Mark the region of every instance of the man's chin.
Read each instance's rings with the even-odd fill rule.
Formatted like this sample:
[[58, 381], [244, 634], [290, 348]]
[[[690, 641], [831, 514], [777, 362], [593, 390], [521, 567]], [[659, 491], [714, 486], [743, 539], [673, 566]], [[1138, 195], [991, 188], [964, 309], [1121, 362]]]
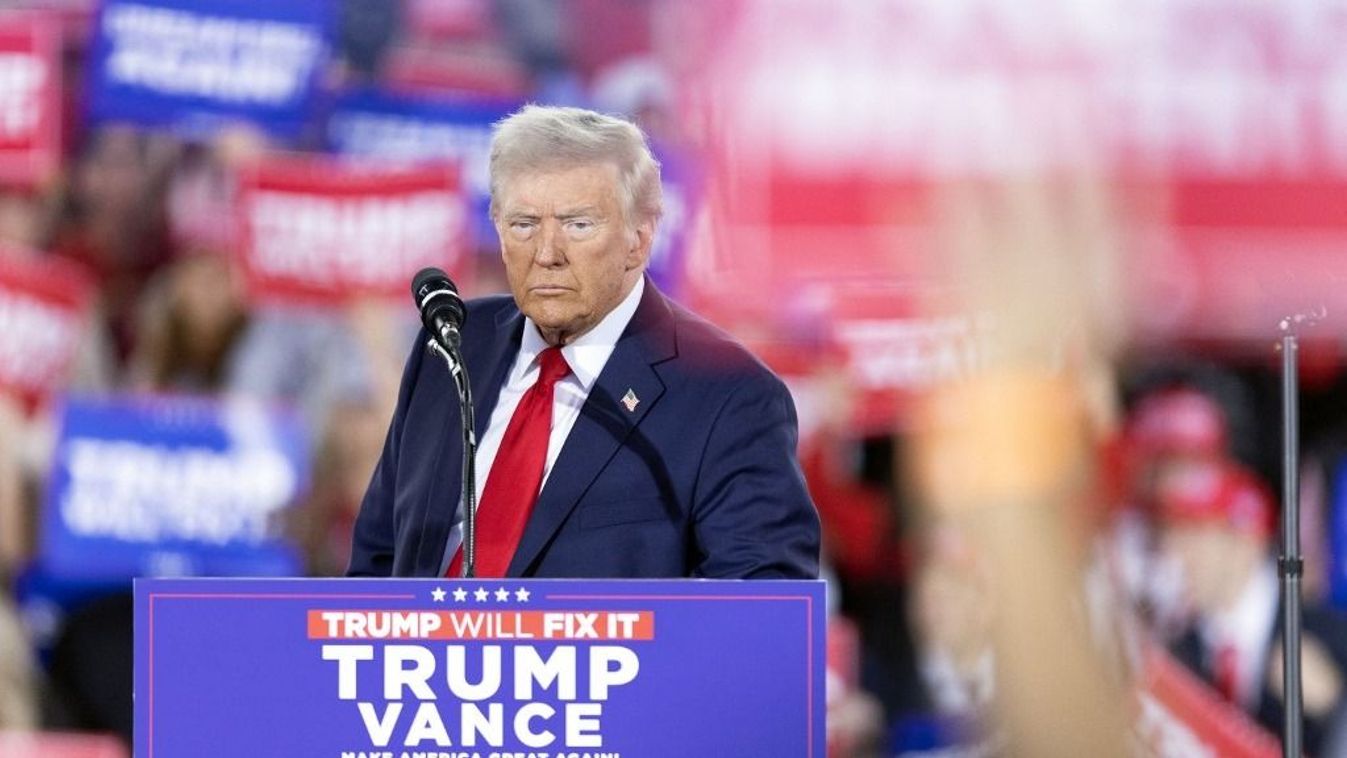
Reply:
[[563, 315], [550, 312], [545, 308], [525, 310], [525, 313], [538, 329], [543, 336], [552, 342], [551, 337], [559, 335], [566, 337], [577, 335], [586, 328], [584, 320], [573, 315]]

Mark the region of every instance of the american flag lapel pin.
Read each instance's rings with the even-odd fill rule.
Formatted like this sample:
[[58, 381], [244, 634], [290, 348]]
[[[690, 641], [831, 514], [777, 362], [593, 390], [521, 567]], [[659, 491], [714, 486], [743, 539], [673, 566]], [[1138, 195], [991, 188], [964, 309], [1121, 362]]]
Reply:
[[620, 401], [629, 413], [634, 411], [640, 401], [632, 389], [629, 388]]

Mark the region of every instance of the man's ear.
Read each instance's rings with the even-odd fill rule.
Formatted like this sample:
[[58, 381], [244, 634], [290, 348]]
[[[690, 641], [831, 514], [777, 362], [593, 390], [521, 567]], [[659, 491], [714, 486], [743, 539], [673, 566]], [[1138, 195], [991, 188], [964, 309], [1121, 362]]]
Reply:
[[648, 262], [651, 248], [655, 234], [655, 224], [654, 220], [647, 219], [636, 224], [631, 235], [631, 244], [627, 257], [627, 270], [631, 270], [644, 267]]

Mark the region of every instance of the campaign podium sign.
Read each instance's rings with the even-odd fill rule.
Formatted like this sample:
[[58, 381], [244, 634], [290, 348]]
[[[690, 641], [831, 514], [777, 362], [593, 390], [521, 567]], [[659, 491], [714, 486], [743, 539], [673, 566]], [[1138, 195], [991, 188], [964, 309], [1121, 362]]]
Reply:
[[441, 579], [150, 579], [136, 581], [135, 756], [147, 758], [272, 755], [354, 758], [640, 757], [738, 755], [825, 757], [825, 607], [822, 581]]

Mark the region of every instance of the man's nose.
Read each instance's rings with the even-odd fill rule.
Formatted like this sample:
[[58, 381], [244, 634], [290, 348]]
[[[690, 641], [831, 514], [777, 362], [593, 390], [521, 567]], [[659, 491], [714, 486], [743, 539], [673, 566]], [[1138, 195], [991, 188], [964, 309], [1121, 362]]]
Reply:
[[538, 239], [538, 243], [534, 257], [535, 264], [544, 267], [550, 268], [562, 265], [566, 262], [564, 237], [559, 223], [554, 220], [546, 220], [541, 223]]

